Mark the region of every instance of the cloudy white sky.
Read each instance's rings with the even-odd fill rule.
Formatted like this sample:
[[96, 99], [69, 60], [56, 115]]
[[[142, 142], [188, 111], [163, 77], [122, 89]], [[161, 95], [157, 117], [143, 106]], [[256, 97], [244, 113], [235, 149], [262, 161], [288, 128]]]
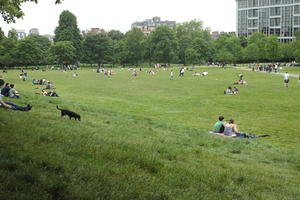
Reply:
[[94, 27], [98, 27], [107, 30], [115, 29], [124, 32], [129, 31], [133, 22], [151, 18], [158, 15], [163, 20], [167, 20], [179, 22], [189, 21], [193, 19], [198, 19], [204, 22], [204, 27], [210, 27], [212, 31], [235, 31], [236, 27], [236, 4], [235, 0], [149, 0], [68, 0], [64, 0], [62, 4], [58, 5], [53, 4], [55, 0], [39, 0], [39, 4], [29, 3], [23, 4], [22, 8], [25, 13], [25, 17], [19, 20], [14, 24], [7, 24], [1, 17], [0, 26], [6, 33], [10, 28], [21, 29], [25, 29], [27, 33], [30, 28], [39, 28], [41, 34], [53, 34], [55, 28], [58, 24], [59, 15], [64, 10], [68, 10], [77, 16], [78, 25], [81, 30], [85, 30]]

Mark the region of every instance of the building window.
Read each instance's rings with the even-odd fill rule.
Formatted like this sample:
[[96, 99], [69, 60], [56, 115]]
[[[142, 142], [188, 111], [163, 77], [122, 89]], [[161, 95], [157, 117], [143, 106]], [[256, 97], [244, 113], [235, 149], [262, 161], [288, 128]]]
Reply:
[[238, 1], [238, 8], [247, 8], [247, 0], [240, 0], [242, 1]]
[[300, 14], [300, 5], [295, 5], [294, 8], [294, 14]]
[[259, 6], [268, 6], [269, 4], [269, 0], [260, 0], [259, 2]]
[[249, 19], [248, 22], [248, 27], [251, 28], [256, 28], [258, 25], [258, 20], [256, 19]]
[[271, 18], [270, 21], [270, 26], [280, 26], [280, 18]]
[[283, 0], [283, 4], [292, 4], [293, 2], [293, 0]]
[[252, 10], [248, 10], [248, 17], [258, 17], [258, 9], [250, 9]]
[[248, 0], [248, 7], [258, 7], [258, 0]]
[[270, 5], [280, 5], [281, 4], [281, 0], [270, 0]]
[[294, 19], [294, 25], [296, 26], [300, 26], [300, 16], [295, 16]]
[[281, 14], [281, 8], [279, 7], [271, 7], [270, 10], [270, 16], [280, 16]]

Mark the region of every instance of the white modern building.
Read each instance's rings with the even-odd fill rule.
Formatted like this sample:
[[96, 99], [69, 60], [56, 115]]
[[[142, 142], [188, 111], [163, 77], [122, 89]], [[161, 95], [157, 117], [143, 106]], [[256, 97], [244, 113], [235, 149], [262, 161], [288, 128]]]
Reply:
[[277, 35], [278, 39], [282, 42], [287, 42], [291, 41], [295, 39], [295, 32], [300, 29], [300, 0], [236, 0], [237, 4], [237, 34], [247, 37], [251, 36], [254, 32], [260, 32], [264, 33], [268, 35]]

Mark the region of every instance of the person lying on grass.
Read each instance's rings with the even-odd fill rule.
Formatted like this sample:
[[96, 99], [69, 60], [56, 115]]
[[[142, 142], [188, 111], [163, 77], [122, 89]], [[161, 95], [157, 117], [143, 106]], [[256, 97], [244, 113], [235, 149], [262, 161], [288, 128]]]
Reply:
[[262, 135], [258, 136], [254, 134], [248, 134], [248, 135], [244, 133], [238, 131], [237, 125], [235, 124], [233, 119], [230, 119], [228, 123], [224, 123], [224, 135], [227, 136], [236, 137], [249, 138], [253, 138], [266, 137], [271, 135]]
[[[0, 93], [0, 107], [8, 108], [9, 109], [23, 111], [27, 111], [31, 110], [32, 106], [28, 104], [26, 107], [19, 106], [14, 104], [10, 102], [7, 102], [3, 101], [3, 96], [1, 95], [1, 91]], [[2, 79], [0, 79], [0, 90], [2, 89], [5, 83], [6, 82]]]
[[49, 91], [49, 92], [44, 90], [43, 89], [41, 93], [37, 93], [35, 94], [40, 94], [44, 96], [56, 97], [60, 97], [59, 96], [55, 91]]

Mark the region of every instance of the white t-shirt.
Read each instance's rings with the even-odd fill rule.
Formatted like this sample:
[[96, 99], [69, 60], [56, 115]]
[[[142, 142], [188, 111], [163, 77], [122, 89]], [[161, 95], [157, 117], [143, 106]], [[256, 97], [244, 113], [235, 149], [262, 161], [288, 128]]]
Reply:
[[0, 88], [0, 101], [2, 101], [3, 95], [1, 93], [2, 88]]
[[290, 74], [286, 73], [284, 75], [284, 80], [288, 80], [289, 79], [289, 75]]

